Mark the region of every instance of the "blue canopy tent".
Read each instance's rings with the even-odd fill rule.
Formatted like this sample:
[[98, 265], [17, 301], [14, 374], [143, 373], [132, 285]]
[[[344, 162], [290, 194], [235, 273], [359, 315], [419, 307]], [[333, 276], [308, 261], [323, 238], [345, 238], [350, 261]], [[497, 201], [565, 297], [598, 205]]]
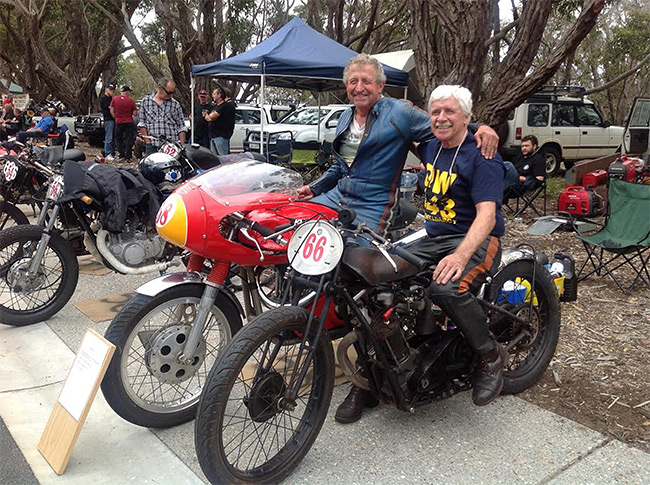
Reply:
[[[320, 92], [343, 88], [342, 78], [344, 69], [348, 61], [358, 53], [344, 46], [313, 29], [299, 18], [295, 17], [267, 39], [246, 52], [217, 62], [191, 66], [192, 77], [207, 76], [224, 78], [229, 80], [260, 84], [261, 96], [261, 104], [264, 104], [264, 89], [266, 85], [287, 88], [310, 90]], [[388, 66], [384, 66], [388, 86], [406, 87], [408, 83], [408, 73]], [[194, 102], [194, 82], [192, 82], [192, 105]], [[262, 133], [264, 129], [262, 117]]]

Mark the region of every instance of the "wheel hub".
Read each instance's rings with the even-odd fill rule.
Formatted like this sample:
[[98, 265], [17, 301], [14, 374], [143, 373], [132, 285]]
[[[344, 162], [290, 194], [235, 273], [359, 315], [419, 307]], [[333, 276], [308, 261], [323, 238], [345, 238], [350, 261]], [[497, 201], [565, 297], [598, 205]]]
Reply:
[[281, 398], [286, 390], [286, 385], [282, 376], [277, 371], [269, 371], [264, 375], [257, 379], [251, 390], [250, 394], [245, 402], [252, 420], [256, 422], [264, 422], [277, 414], [284, 409], [289, 409], [292, 407], [286, 404], [280, 406], [281, 401], [286, 401]]
[[519, 317], [526, 320], [529, 323], [523, 324], [513, 321], [513, 335], [525, 329], [530, 335], [521, 340], [516, 346], [521, 350], [528, 349], [536, 340], [538, 336], [540, 325], [540, 317], [538, 308], [527, 304], [517, 309], [514, 313]]
[[185, 344], [189, 336], [192, 325], [173, 325], [158, 330], [150, 337], [145, 345], [145, 362], [149, 371], [155, 377], [162, 382], [175, 384], [190, 379], [205, 359], [206, 347], [204, 339], [200, 339], [191, 362], [187, 363], [181, 358], [185, 349]]
[[44, 282], [44, 273], [39, 269], [36, 274], [29, 273], [29, 268], [31, 264], [31, 258], [23, 258], [16, 261], [9, 269], [7, 273], [7, 281], [8, 285], [14, 293], [29, 292], [33, 292], [41, 288]]

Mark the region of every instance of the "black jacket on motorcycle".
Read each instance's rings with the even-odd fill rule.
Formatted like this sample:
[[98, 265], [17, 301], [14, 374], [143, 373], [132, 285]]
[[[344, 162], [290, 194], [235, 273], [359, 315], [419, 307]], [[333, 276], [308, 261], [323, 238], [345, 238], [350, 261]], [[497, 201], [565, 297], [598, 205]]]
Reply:
[[159, 194], [155, 186], [138, 171], [130, 168], [123, 168], [92, 162], [78, 162], [66, 161], [63, 166], [64, 170], [64, 194], [58, 202], [65, 202], [88, 195], [103, 208], [100, 218], [103, 228], [110, 232], [117, 233], [122, 231], [126, 223], [127, 207], [138, 206], [146, 216], [146, 220], [153, 225], [160, 205]]

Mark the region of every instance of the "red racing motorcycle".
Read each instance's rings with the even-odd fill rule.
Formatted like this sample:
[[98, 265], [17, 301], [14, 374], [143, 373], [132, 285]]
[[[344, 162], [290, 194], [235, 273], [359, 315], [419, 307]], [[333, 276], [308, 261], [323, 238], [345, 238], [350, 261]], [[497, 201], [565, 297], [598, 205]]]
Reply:
[[[295, 200], [296, 190], [303, 185], [302, 177], [291, 169], [251, 160], [216, 167], [188, 181], [174, 191], [161, 206], [156, 222], [158, 233], [166, 240], [187, 250], [186, 271], [162, 276], [138, 288], [138, 295], [127, 304], [111, 323], [104, 336], [118, 347], [102, 383], [102, 391], [109, 404], [121, 417], [135, 424], [150, 427], [170, 427], [192, 419], [207, 376], [218, 354], [242, 325], [242, 320], [262, 313], [264, 308], [278, 306], [274, 289], [279, 288], [287, 262], [287, 246], [291, 231], [297, 222], [323, 217], [334, 219], [337, 212], [317, 204]], [[242, 293], [241, 302], [228, 284], [233, 265], [237, 265]], [[308, 296], [301, 304], [308, 305]]]

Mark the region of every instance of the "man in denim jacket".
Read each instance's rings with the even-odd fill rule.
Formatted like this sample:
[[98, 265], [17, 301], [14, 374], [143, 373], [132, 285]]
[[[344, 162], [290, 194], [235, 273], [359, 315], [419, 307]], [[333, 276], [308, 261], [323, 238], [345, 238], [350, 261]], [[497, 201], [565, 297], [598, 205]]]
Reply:
[[[344, 112], [339, 119], [333, 147], [335, 161], [328, 171], [312, 184], [301, 187], [298, 191], [299, 198], [308, 199], [338, 210], [346, 208], [354, 209], [358, 220], [366, 222], [369, 228], [383, 235], [389, 230], [392, 216], [397, 205], [400, 177], [407, 155], [413, 144], [429, 140], [432, 136], [429, 117], [426, 112], [415, 107], [408, 101], [382, 97], [382, 93], [386, 79], [382, 66], [377, 60], [365, 54], [360, 54], [349, 61], [344, 71], [343, 78], [349, 100], [355, 105]], [[360, 418], [364, 406], [371, 407], [377, 404], [370, 394], [353, 386], [348, 396], [336, 412], [336, 420], [345, 423], [354, 422]], [[492, 128], [480, 125], [475, 135], [477, 144], [486, 158], [493, 158], [498, 144], [498, 137]]]
[[[327, 206], [339, 210], [346, 208], [354, 209], [358, 219], [367, 223], [370, 228], [384, 235], [390, 228], [391, 218], [398, 202], [397, 192], [404, 163], [413, 144], [429, 140], [432, 136], [428, 114], [407, 101], [382, 96], [386, 78], [381, 64], [375, 59], [366, 54], [360, 54], [349, 61], [344, 71], [343, 77], [349, 100], [355, 105], [343, 113], [339, 119], [333, 146], [334, 164], [318, 180], [299, 189], [298, 196]], [[498, 135], [488, 126], [480, 126], [476, 133], [477, 143], [486, 157], [494, 156], [498, 143]]]

